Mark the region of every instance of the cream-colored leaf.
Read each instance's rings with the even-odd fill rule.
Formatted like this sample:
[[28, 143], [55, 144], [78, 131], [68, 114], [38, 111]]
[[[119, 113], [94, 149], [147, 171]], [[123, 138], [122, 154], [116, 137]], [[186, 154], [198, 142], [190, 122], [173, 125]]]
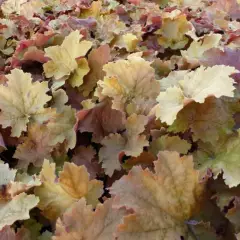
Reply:
[[[98, 87], [96, 93], [100, 93], [103, 97], [108, 97], [112, 98], [112, 108], [123, 111], [127, 109], [130, 104], [137, 108], [139, 100], [142, 100], [146, 102], [156, 101], [155, 100], [159, 92], [159, 82], [155, 80], [155, 76], [154, 69], [150, 65], [151, 63], [146, 61], [138, 55], [129, 56], [127, 60], [118, 60], [104, 65], [103, 70], [107, 73], [103, 80], [98, 81]], [[142, 114], [140, 110], [138, 114]], [[149, 111], [152, 109], [148, 109], [148, 113]]]
[[159, 103], [159, 104], [156, 110], [156, 116], [161, 119], [161, 121], [165, 122], [170, 125], [171, 124], [173, 123], [176, 118], [178, 112], [184, 107], [184, 102], [183, 104], [184, 98], [184, 96], [181, 89], [179, 87], [173, 86], [175, 87], [170, 87], [164, 92], [160, 92], [159, 96], [158, 96], [157, 100]]
[[73, 71], [77, 69], [78, 65], [76, 59], [77, 58], [85, 55], [91, 47], [92, 43], [88, 41], [80, 41], [82, 37], [79, 32], [78, 30], [75, 31], [70, 33], [64, 40], [61, 46], [53, 46], [46, 48], [45, 49], [46, 56], [50, 58], [51, 60], [44, 64], [43, 67], [47, 78], [53, 77], [57, 80], [58, 80], [66, 76], [69, 76]]
[[7, 185], [9, 182], [14, 181], [17, 170], [13, 169], [10, 169], [8, 164], [4, 164], [2, 161], [0, 164], [0, 185]]
[[44, 13], [43, 8], [48, 6], [46, 4], [44, 1], [36, 0], [30, 0], [32, 1], [28, 1], [22, 4], [20, 10], [20, 15], [22, 15], [28, 19], [34, 18], [33, 17], [34, 14], [43, 15]]
[[4, 226], [13, 224], [15, 221], [20, 220], [24, 220], [30, 218], [29, 213], [29, 211], [37, 205], [39, 201], [38, 197], [37, 197], [33, 195], [28, 195], [24, 193], [21, 193], [13, 198], [12, 200], [6, 202], [5, 200], [1, 200], [0, 203], [0, 231]]
[[0, 85], [0, 110], [1, 108], [0, 121], [1, 125], [5, 128], [11, 126], [12, 128], [12, 136], [19, 137], [22, 131], [26, 131], [27, 125], [30, 121], [33, 122], [42, 122], [47, 120], [51, 111], [48, 109], [44, 109], [44, 105], [52, 98], [45, 93], [49, 90], [47, 82], [33, 82], [30, 74], [18, 69], [11, 70], [11, 74], [6, 75], [8, 80], [7, 85], [8, 86]]
[[97, 104], [95, 102], [94, 103], [92, 99], [85, 99], [87, 100], [83, 100], [81, 103], [81, 105], [82, 105], [84, 110], [89, 110], [94, 108]]
[[171, 6], [186, 7], [191, 7], [191, 9], [203, 8], [205, 4], [205, 1], [201, 0], [169, 0], [169, 5]]
[[3, 2], [1, 6], [1, 10], [3, 11], [3, 14], [7, 16], [13, 13], [20, 14], [21, 6], [24, 3], [28, 1], [26, 0], [7, 0]]
[[209, 50], [209, 49], [218, 47], [219, 44], [222, 37], [222, 35], [220, 34], [216, 34], [212, 33], [207, 35], [206, 35], [197, 41], [193, 41], [187, 50], [181, 51], [182, 56], [187, 59], [188, 62], [192, 63], [196, 62], [198, 65], [198, 60], [201, 58], [205, 51]]
[[170, 72], [168, 76], [161, 79], [160, 82], [161, 91], [166, 91], [168, 88], [176, 86], [179, 86], [179, 83], [178, 82], [184, 78], [185, 74], [189, 73], [188, 72], [187, 70], [180, 70], [178, 71], [174, 71]]
[[17, 170], [9, 168], [8, 164], [4, 164], [2, 161], [0, 164], [0, 184], [2, 188], [0, 192], [0, 200], [7, 201], [12, 199], [17, 195], [21, 193], [25, 192], [36, 186], [40, 186], [41, 182], [39, 178], [35, 175], [31, 176], [26, 173], [17, 173]]
[[3, 19], [5, 18], [1, 19], [0, 18], [0, 23], [1, 25], [5, 25], [7, 27], [4, 27], [4, 28], [0, 30], [0, 32], [3, 36], [6, 40], [7, 39], [11, 37], [17, 33], [17, 28], [14, 22], [15, 21], [13, 21], [9, 19]]
[[15, 182], [20, 183], [24, 185], [29, 189], [34, 186], [40, 186], [41, 184], [40, 178], [38, 176], [34, 175], [31, 175], [33, 176], [26, 174], [28, 173], [18, 173], [15, 178]]
[[234, 92], [235, 87], [233, 86], [234, 82], [233, 78], [229, 77], [231, 74], [239, 72], [233, 67], [221, 65], [211, 67], [207, 68], [201, 67], [196, 70], [197, 71], [187, 73], [183, 80], [179, 82], [183, 90], [185, 98], [190, 98], [197, 102], [202, 103], [204, 102], [205, 98], [211, 95], [215, 96], [217, 98], [224, 96], [233, 97], [234, 95], [233, 90]]
[[[161, 121], [165, 122], [170, 126], [174, 121], [178, 113], [184, 106], [193, 101], [200, 103], [204, 103], [205, 99], [210, 96], [215, 96], [213, 97], [219, 98], [223, 96], [232, 97], [234, 96], [234, 79], [229, 76], [233, 74], [239, 72], [233, 67], [222, 65], [216, 65], [216, 66], [205, 68], [201, 66], [194, 71], [189, 72], [182, 76], [182, 72], [178, 74], [171, 75], [170, 79], [171, 85], [175, 83], [175, 86], [168, 87], [166, 91], [160, 92], [160, 93], [157, 99], [159, 103], [156, 108], [156, 115]], [[176, 76], [176, 80], [172, 79], [173, 76]], [[180, 80], [180, 76], [184, 77]], [[168, 80], [164, 80], [165, 83]]]
[[15, 178], [14, 182], [12, 181], [8, 184], [7, 189], [8, 194], [12, 197], [13, 197], [21, 193], [26, 192], [32, 188], [41, 185], [41, 182], [38, 176], [35, 175], [31, 176], [26, 173], [21, 174], [19, 173], [18, 173]]

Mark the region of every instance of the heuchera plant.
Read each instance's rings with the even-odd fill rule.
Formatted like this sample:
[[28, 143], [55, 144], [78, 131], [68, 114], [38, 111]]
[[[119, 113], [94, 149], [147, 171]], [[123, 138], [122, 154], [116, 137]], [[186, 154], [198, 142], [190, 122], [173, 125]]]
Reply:
[[47, 0], [0, 0], [0, 240], [204, 240], [240, 240], [240, 0]]

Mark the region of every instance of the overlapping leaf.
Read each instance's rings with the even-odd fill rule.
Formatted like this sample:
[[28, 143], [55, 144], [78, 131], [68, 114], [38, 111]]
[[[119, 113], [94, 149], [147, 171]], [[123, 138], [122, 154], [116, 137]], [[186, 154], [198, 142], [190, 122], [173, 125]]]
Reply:
[[[220, 66], [215, 66], [207, 68], [202, 67], [202, 66], [194, 71], [186, 73], [182, 79], [177, 78], [173, 87], [169, 87], [164, 91], [160, 93], [157, 99], [159, 103], [158, 108], [156, 114], [158, 118], [170, 125], [174, 122], [179, 111], [185, 107], [189, 102], [194, 101], [199, 103], [203, 103], [207, 97], [212, 96], [218, 98], [222, 96], [234, 97], [234, 80], [229, 76], [232, 74], [238, 72], [235, 68], [227, 66], [222, 65]], [[182, 77], [182, 72], [180, 72], [180, 73]]]
[[130, 114], [136, 112], [139, 114], [148, 114], [151, 109], [155, 103], [156, 97], [159, 92], [159, 83], [155, 80], [154, 69], [150, 65], [151, 63], [146, 61], [138, 55], [130, 55], [127, 60], [120, 60], [106, 64], [102, 69], [107, 73], [103, 80], [98, 81], [98, 88], [96, 94], [100, 100], [108, 96], [112, 99], [112, 108], [119, 110], [126, 111]]
[[[38, 204], [39, 200], [36, 196], [32, 195], [28, 195], [24, 192], [33, 187], [41, 184], [40, 181], [34, 180], [29, 176], [30, 182], [25, 180], [19, 176], [15, 179], [16, 170], [10, 169], [7, 164], [0, 163], [1, 175], [0, 183], [1, 187], [0, 194], [1, 198], [0, 203], [0, 214], [1, 218], [0, 223], [0, 229], [1, 229], [12, 224], [18, 220], [22, 220], [30, 218], [29, 211], [33, 208]], [[3, 190], [6, 189], [6, 191]]]
[[193, 169], [193, 162], [191, 156], [181, 158], [177, 152], [159, 152], [158, 159], [155, 163], [155, 174], [148, 170], [143, 170], [139, 167], [134, 167], [129, 174], [113, 184], [110, 192], [116, 196], [113, 206], [118, 207], [124, 206], [135, 211], [134, 213], [124, 217], [124, 223], [120, 225], [118, 229], [119, 233], [119, 239], [144, 239], [148, 238], [153, 239], [176, 239], [188, 236], [188, 231], [184, 221], [188, 220], [198, 206], [203, 190], [204, 186], [199, 183], [198, 175], [197, 171]]
[[225, 240], [238, 239], [240, 230], [239, 217], [239, 137], [240, 115], [239, 88], [240, 78], [239, 52], [240, 40], [240, 0], [127, 0], [123, 1], [109, 0], [0, 0], [0, 153], [2, 161], [0, 165], [0, 240], [15, 240], [115, 239], [122, 240], [146, 239], [163, 240]]
[[111, 134], [104, 138], [101, 143], [104, 146], [100, 150], [99, 155], [100, 163], [101, 161], [104, 169], [105, 169], [105, 173], [110, 176], [113, 174], [114, 170], [121, 170], [120, 158], [119, 157], [121, 153], [123, 153], [129, 156], [133, 156], [135, 157], [139, 156], [142, 152], [144, 146], [148, 146], [149, 144], [144, 134], [140, 134], [144, 131], [144, 127], [147, 123], [147, 117], [143, 115], [132, 114], [127, 120], [125, 133], [122, 135], [118, 133]]
[[62, 217], [57, 220], [56, 231], [55, 236], [52, 238], [55, 240], [69, 240], [73, 238], [73, 237], [80, 240], [86, 239], [87, 240], [95, 239], [104, 240], [109, 240], [114, 239], [114, 233], [118, 224], [119, 224], [124, 213], [124, 210], [120, 210], [112, 209], [112, 200], [108, 200], [101, 204], [98, 205], [94, 213], [91, 205], [86, 205], [86, 201], [83, 199], [81, 199], [65, 212]]
[[[223, 177], [226, 184], [230, 187], [237, 186], [240, 182], [239, 173], [238, 175], [239, 158], [238, 154], [239, 148], [239, 134], [236, 136], [232, 136], [225, 140], [221, 140], [213, 146], [208, 146], [208, 147], [203, 145], [199, 150], [196, 155], [196, 160], [201, 168], [206, 171], [207, 167], [211, 169], [215, 175], [215, 179], [219, 174], [223, 173]], [[211, 147], [209, 152], [207, 149]]]
[[233, 114], [239, 111], [238, 107], [238, 103], [235, 101], [230, 101], [222, 99], [217, 99], [213, 97], [208, 97], [203, 104], [201, 104], [194, 102], [191, 103], [186, 106], [178, 113], [177, 118], [174, 122], [169, 128], [169, 131], [176, 132], [184, 132], [189, 129], [193, 134], [193, 140], [196, 141], [199, 139], [205, 142], [209, 142], [213, 143], [217, 141], [221, 138], [231, 133], [233, 129], [235, 122], [234, 124]]
[[68, 208], [74, 203], [80, 199], [84, 197], [89, 204], [97, 205], [98, 199], [102, 193], [102, 182], [95, 180], [89, 180], [89, 174], [84, 166], [78, 166], [72, 163], [65, 163], [63, 169], [60, 173], [58, 179], [55, 173], [55, 164], [45, 160], [43, 166], [40, 176], [43, 184], [35, 189], [35, 194], [40, 197], [39, 207], [47, 218], [54, 220], [58, 217]]
[[[83, 57], [88, 51], [91, 48], [92, 44], [91, 42], [85, 40], [81, 41], [82, 35], [80, 35], [79, 31], [74, 31], [67, 36], [64, 40], [61, 46], [52, 46], [45, 49], [46, 56], [52, 59], [43, 65], [46, 77], [53, 77], [57, 80], [70, 75], [72, 72], [78, 68], [78, 63], [75, 58]], [[85, 71], [84, 76], [87, 72], [86, 70], [87, 66], [87, 62], [80, 62], [79, 69], [78, 71]], [[80, 76], [74, 76], [76, 77], [69, 82], [74, 86], [80, 86], [82, 82], [76, 79]]]
[[52, 98], [45, 93], [49, 90], [48, 87], [47, 82], [33, 82], [30, 74], [18, 69], [14, 69], [10, 74], [6, 75], [7, 79], [7, 86], [0, 85], [0, 110], [1, 108], [0, 121], [1, 125], [5, 128], [10, 126], [12, 129], [12, 136], [20, 137], [22, 131], [26, 131], [28, 122], [37, 122], [41, 123], [49, 119], [52, 113], [51, 109], [44, 108], [44, 105]]

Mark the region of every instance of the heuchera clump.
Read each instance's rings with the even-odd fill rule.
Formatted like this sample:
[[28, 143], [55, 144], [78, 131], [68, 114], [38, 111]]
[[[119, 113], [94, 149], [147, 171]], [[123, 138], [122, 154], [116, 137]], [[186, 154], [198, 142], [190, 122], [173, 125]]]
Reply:
[[240, 58], [240, 0], [79, 0], [0, 0], [0, 198], [0, 240], [189, 240], [240, 240]]

